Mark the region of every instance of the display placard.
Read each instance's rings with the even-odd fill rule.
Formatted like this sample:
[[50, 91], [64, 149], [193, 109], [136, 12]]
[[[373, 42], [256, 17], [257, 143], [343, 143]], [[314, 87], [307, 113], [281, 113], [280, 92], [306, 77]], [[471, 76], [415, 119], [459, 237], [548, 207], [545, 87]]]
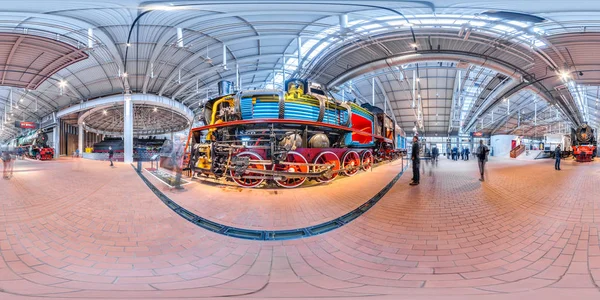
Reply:
[[25, 122], [15, 121], [15, 127], [25, 129], [36, 129], [38, 128], [38, 124], [34, 122]]

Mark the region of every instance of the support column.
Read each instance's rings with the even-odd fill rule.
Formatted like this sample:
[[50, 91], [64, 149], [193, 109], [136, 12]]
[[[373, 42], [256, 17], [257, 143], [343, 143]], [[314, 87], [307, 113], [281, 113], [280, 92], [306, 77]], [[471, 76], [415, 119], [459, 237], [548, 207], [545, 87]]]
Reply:
[[78, 146], [79, 154], [81, 157], [83, 153], [83, 149], [84, 131], [83, 124], [78, 124]]
[[60, 137], [61, 121], [57, 117], [56, 121], [56, 125], [53, 130], [54, 158], [58, 159], [60, 156], [60, 144], [61, 142]]
[[124, 96], [124, 128], [123, 132], [124, 146], [124, 163], [133, 163], [133, 111], [132, 113], [133, 107], [131, 99], [131, 94], [127, 93]]

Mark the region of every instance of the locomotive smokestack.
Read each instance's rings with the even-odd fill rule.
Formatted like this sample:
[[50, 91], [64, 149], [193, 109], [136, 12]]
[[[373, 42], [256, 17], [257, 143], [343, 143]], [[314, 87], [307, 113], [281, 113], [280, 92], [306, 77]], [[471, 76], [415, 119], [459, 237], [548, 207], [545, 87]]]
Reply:
[[226, 95], [233, 94], [233, 82], [229, 81], [219, 81], [218, 84], [218, 88], [219, 96], [223, 96]]

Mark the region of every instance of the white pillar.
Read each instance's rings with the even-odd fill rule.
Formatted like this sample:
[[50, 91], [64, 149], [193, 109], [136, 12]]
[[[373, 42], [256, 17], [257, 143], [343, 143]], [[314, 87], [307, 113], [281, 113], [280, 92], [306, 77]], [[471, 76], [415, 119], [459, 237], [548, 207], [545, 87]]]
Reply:
[[78, 145], [79, 155], [82, 155], [83, 153], [83, 145], [84, 131], [83, 124], [79, 123], [81, 124], [78, 124]]
[[60, 119], [57, 118], [56, 121], [56, 125], [53, 130], [53, 134], [54, 152], [54, 158], [58, 159], [60, 156], [60, 134], [61, 124]]
[[124, 94], [124, 128], [123, 132], [124, 146], [124, 163], [133, 163], [133, 112], [132, 114], [133, 107], [131, 99], [131, 94]]

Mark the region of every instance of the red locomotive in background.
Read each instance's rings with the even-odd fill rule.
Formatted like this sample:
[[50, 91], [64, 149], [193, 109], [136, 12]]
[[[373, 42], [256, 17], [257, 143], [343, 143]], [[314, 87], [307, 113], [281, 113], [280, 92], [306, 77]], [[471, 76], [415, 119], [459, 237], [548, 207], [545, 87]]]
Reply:
[[594, 131], [588, 124], [584, 124], [575, 129], [572, 133], [572, 144], [573, 154], [577, 162], [588, 162], [592, 160], [597, 154], [597, 141], [594, 135]]
[[352, 176], [361, 170], [370, 170], [374, 163], [393, 160], [401, 156], [402, 151], [396, 148], [397, 127], [394, 121], [379, 108], [366, 104], [360, 105], [350, 102], [341, 102], [326, 96], [323, 90], [302, 80], [293, 79], [286, 81], [285, 92], [274, 90], [252, 90], [233, 93], [230, 82], [219, 82], [220, 97], [206, 101], [203, 112], [203, 122], [208, 125], [191, 129], [186, 147], [188, 154], [187, 164], [194, 174], [202, 174], [219, 178], [226, 177], [242, 187], [258, 187], [266, 181], [272, 181], [280, 187], [291, 188], [300, 186], [307, 180], [315, 180], [319, 182], [329, 182], [341, 175]]

